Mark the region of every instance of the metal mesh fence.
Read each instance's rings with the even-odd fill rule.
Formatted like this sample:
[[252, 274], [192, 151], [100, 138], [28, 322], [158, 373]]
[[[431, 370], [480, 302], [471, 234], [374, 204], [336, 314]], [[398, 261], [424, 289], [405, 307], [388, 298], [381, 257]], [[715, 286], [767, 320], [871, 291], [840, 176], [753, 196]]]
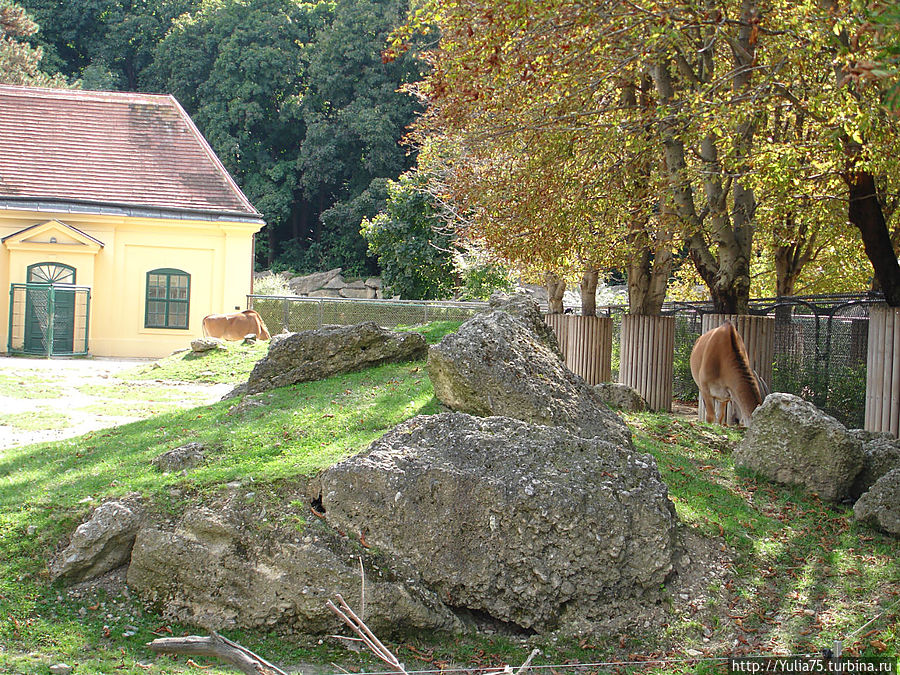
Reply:
[[[795, 394], [804, 398], [851, 427], [863, 427], [865, 402], [868, 308], [875, 300], [869, 296], [841, 295], [757, 300], [751, 302], [750, 313], [775, 317], [775, 354], [770, 390]], [[374, 321], [384, 327], [421, 324], [439, 320], [464, 321], [486, 307], [487, 303], [310, 298], [250, 295], [247, 306], [259, 312], [272, 333], [313, 329], [329, 324], [350, 325], [366, 321]], [[715, 312], [711, 305], [700, 303], [668, 303], [662, 313], [676, 317], [675, 349], [673, 371], [673, 397], [680, 402], [697, 402], [698, 391], [690, 372], [689, 358], [694, 343], [701, 333], [702, 314]], [[628, 309], [620, 306], [598, 307], [598, 314], [613, 317], [612, 380], [618, 379], [621, 319]]]
[[62, 284], [29, 283], [11, 285], [7, 348], [10, 353], [38, 354], [50, 356], [57, 355], [84, 355], [88, 353], [88, 332], [90, 301], [90, 288]]
[[247, 307], [258, 311], [272, 334], [285, 331], [294, 332], [318, 328], [324, 325], [352, 325], [367, 321], [373, 321], [384, 327], [394, 327], [402, 325], [418, 325], [435, 321], [464, 321], [485, 308], [488, 303], [478, 302], [414, 301], [367, 299], [345, 299], [267, 296], [249, 295]]
[[[771, 391], [791, 393], [806, 399], [851, 428], [862, 428], [864, 420], [866, 380], [866, 364], [869, 306], [877, 301], [869, 296], [854, 295], [752, 300], [750, 314], [772, 316], [775, 320], [775, 361], [773, 365], [773, 381], [769, 383]], [[698, 392], [690, 371], [689, 358], [694, 343], [701, 333], [701, 319], [703, 314], [715, 312], [711, 304], [671, 303], [664, 307], [663, 314], [676, 316], [675, 349], [673, 371], [673, 397], [680, 402], [697, 402]], [[614, 318], [613, 364], [613, 380], [617, 377], [621, 318], [627, 309], [623, 307], [604, 307], [597, 310]]]

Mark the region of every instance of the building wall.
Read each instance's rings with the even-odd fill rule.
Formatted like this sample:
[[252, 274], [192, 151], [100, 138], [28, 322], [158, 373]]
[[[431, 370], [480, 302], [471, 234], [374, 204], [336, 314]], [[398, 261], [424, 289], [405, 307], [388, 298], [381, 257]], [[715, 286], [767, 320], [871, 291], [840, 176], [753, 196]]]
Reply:
[[[55, 262], [76, 267], [76, 285], [91, 287], [88, 353], [98, 356], [159, 357], [188, 346], [192, 339], [202, 334], [202, 318], [211, 313], [231, 312], [244, 307], [251, 285], [252, 263], [252, 236], [261, 226], [253, 224], [64, 213], [0, 211], [0, 238], [55, 218], [104, 243], [92, 251], [75, 239], [56, 234], [57, 242], [40, 241], [0, 245], [0, 350], [7, 351], [10, 283], [25, 283], [27, 266], [39, 262]], [[160, 329], [144, 327], [147, 272], [159, 268], [175, 268], [190, 274], [191, 284], [188, 329]]]

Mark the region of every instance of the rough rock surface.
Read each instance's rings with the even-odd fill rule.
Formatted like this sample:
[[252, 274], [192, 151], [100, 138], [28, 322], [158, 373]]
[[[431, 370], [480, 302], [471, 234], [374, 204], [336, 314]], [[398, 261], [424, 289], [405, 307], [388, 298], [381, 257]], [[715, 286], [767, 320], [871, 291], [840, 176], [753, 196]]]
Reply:
[[854, 516], [856, 520], [869, 524], [889, 534], [900, 537], [900, 468], [895, 468], [877, 480], [873, 486], [854, 504]]
[[369, 544], [420, 573], [425, 584], [452, 606], [486, 614], [496, 620], [539, 632], [601, 620], [616, 603], [653, 599], [672, 570], [677, 554], [675, 512], [653, 458], [623, 445], [579, 437], [559, 428], [534, 425], [503, 417], [479, 418], [457, 412], [413, 418], [374, 442], [366, 453], [335, 465], [321, 475], [322, 502], [328, 523], [347, 532], [364, 532]]
[[900, 440], [894, 438], [888, 433], [869, 432], [862, 430], [851, 430], [851, 434], [863, 442], [864, 460], [863, 467], [850, 489], [851, 497], [857, 498], [871, 488], [876, 481], [893, 469], [900, 468]]
[[246, 383], [228, 395], [242, 393], [256, 393], [301, 382], [315, 380], [388, 362], [423, 359], [427, 352], [427, 344], [419, 333], [387, 331], [371, 321], [351, 326], [326, 326], [320, 329], [277, 335], [272, 338], [267, 355], [254, 366]]
[[224, 349], [226, 348], [224, 340], [214, 337], [201, 337], [191, 341], [191, 350], [196, 353], [200, 353], [217, 349]]
[[784, 484], [799, 484], [818, 494], [822, 499], [838, 502], [849, 497], [852, 484], [863, 467], [864, 455], [861, 442], [834, 418], [824, 413], [811, 403], [791, 394], [772, 393], [753, 414], [752, 424], [736, 449], [734, 455], [735, 464], [760, 473], [769, 479]]
[[598, 383], [594, 388], [600, 398], [611, 406], [627, 411], [634, 412], [640, 412], [646, 410], [647, 404], [641, 395], [633, 388], [626, 384], [611, 382]]
[[428, 352], [428, 372], [438, 399], [450, 409], [479, 416], [505, 416], [537, 424], [562, 427], [584, 437], [599, 437], [617, 444], [630, 444], [631, 434], [621, 419], [610, 410], [590, 385], [566, 368], [561, 359], [552, 329], [544, 323], [540, 310], [534, 301], [521, 294], [510, 297], [495, 296], [491, 302], [492, 310], [478, 314], [463, 324], [456, 333], [448, 335]]
[[[267, 629], [272, 628], [309, 634], [337, 631], [341, 624], [324, 604], [340, 592], [354, 607], [359, 608], [360, 578], [359, 562], [360, 550], [312, 516], [301, 533], [293, 528], [266, 528], [257, 507], [223, 505], [190, 508], [178, 521], [144, 527], [138, 533], [127, 576], [127, 585], [166, 617], [215, 629], [234, 627]], [[458, 629], [462, 624], [434, 595], [407, 578], [400, 580], [388, 573], [386, 562], [366, 552], [366, 620], [377, 633], [419, 628], [446, 630]]]
[[184, 445], [161, 454], [151, 460], [151, 464], [163, 472], [172, 472], [181, 471], [196, 466], [204, 461], [205, 457], [205, 448], [203, 444], [198, 442], [190, 442]]
[[98, 577], [127, 563], [130, 557], [135, 537], [143, 518], [142, 509], [138, 506], [119, 501], [109, 501], [98, 506], [90, 517], [75, 530], [68, 545], [50, 564], [50, 574], [53, 579], [65, 579], [72, 582], [80, 582]]

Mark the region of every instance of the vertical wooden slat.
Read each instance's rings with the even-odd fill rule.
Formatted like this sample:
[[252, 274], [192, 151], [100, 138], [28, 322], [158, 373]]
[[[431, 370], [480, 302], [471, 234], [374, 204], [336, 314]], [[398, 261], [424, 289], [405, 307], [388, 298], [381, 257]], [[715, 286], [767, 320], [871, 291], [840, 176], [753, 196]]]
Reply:
[[884, 431], [890, 431], [891, 435], [896, 437], [900, 428], [900, 312], [892, 309], [889, 314], [894, 333], [894, 339], [891, 348], [891, 359], [889, 364], [885, 364], [885, 378], [890, 374], [891, 382], [890, 409], [888, 413], [888, 417], [884, 422], [883, 427]]
[[864, 429], [869, 430], [873, 430], [875, 426], [874, 421], [874, 375], [877, 365], [876, 348], [880, 310], [878, 306], [871, 306], [869, 313], [869, 321], [867, 343], [867, 356], [866, 360], [867, 372], [867, 379], [865, 400]]
[[879, 430], [884, 430], [889, 427], [890, 411], [890, 376], [892, 360], [892, 354], [894, 327], [894, 322], [890, 312], [887, 312], [885, 316], [882, 353], [881, 386]]
[[670, 411], [672, 395], [672, 363], [674, 355], [674, 329], [675, 319], [671, 317], [627, 315], [622, 319], [619, 382], [630, 386], [637, 390], [646, 401], [650, 409]]
[[558, 314], [548, 314], [544, 316], [545, 323], [552, 328], [556, 336], [559, 347], [564, 360], [566, 359], [567, 341], [568, 318], [572, 315]]

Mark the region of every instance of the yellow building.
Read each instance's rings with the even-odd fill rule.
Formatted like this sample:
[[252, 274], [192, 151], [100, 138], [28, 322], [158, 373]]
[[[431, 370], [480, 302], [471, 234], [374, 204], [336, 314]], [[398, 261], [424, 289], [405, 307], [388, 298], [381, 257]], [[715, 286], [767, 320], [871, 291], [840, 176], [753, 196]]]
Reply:
[[181, 106], [172, 96], [0, 86], [0, 290], [0, 349], [12, 353], [67, 354], [156, 358], [188, 345], [191, 339], [202, 334], [201, 323], [204, 315], [242, 309], [252, 285], [253, 236], [265, 223], [229, 175]]

